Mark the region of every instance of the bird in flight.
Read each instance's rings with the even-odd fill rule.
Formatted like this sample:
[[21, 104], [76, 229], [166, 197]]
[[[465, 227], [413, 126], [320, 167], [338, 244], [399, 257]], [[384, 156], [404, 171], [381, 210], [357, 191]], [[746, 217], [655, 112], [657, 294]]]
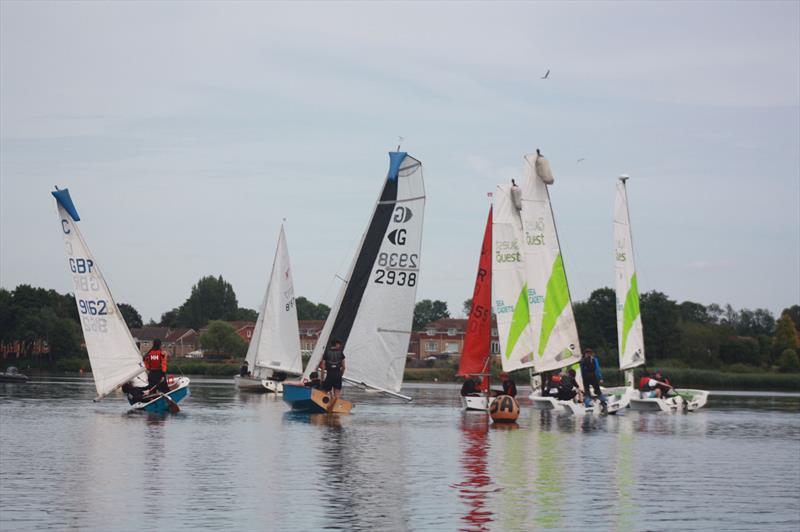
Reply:
[[540, 78], [541, 79], [549, 79], [550, 69], [548, 69], [545, 75]]
[[584, 158], [579, 158], [578, 160], [577, 158], [577, 163], [580, 163], [584, 161], [586, 159]]

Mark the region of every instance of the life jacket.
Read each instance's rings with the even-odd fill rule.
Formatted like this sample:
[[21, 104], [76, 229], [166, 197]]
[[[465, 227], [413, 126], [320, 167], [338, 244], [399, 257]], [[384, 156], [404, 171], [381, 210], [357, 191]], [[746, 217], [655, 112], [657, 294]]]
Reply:
[[325, 367], [326, 371], [340, 372], [342, 369], [342, 363], [345, 357], [342, 350], [329, 350], [325, 352], [323, 359], [325, 362]]
[[555, 384], [561, 381], [561, 376], [560, 374], [556, 374], [551, 377], [550, 382], [553, 384]]
[[642, 391], [650, 391], [649, 381], [651, 380], [651, 376], [644, 376], [640, 378], [639, 385], [639, 389]]
[[595, 362], [595, 358], [583, 358], [580, 362], [580, 368], [582, 373], [586, 375], [594, 375], [596, 371]]
[[159, 370], [165, 372], [167, 371], [167, 355], [165, 351], [161, 350], [152, 349], [145, 355], [144, 360], [145, 368], [149, 371]]
[[511, 397], [515, 397], [517, 393], [516, 385], [514, 381], [509, 379], [510, 380], [503, 381], [502, 385], [504, 393], [511, 396]]

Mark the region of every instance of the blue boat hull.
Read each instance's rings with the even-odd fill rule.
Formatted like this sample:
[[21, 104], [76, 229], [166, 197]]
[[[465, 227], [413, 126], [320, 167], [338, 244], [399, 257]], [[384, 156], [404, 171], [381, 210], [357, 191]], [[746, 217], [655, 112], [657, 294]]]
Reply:
[[[158, 414], [169, 412], [169, 403], [166, 398], [160, 396], [159, 398], [145, 404], [137, 403], [134, 407], [135, 409], [144, 411], [149, 413]], [[189, 396], [189, 379], [181, 376], [179, 381], [180, 385], [177, 389], [173, 390], [166, 394], [171, 399], [176, 403], [178, 403], [186, 397]]]
[[312, 388], [299, 385], [284, 383], [283, 390], [283, 400], [290, 405], [293, 411], [308, 413], [329, 413], [344, 414], [349, 413], [353, 406], [351, 402], [341, 399], [337, 400], [334, 404], [332, 410], [329, 408], [331, 400], [328, 394], [317, 389]]

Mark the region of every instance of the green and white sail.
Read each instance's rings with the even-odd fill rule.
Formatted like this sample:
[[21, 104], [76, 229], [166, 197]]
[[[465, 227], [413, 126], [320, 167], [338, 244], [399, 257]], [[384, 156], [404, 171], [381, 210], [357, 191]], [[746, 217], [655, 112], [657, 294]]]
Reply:
[[528, 292], [528, 306], [533, 344], [533, 357], [532, 364], [537, 373], [554, 370], [577, 363], [580, 359], [580, 346], [563, 259], [559, 243], [546, 182], [551, 185], [553, 179], [546, 159], [537, 153], [524, 156], [524, 181], [522, 189], [523, 250]]
[[619, 353], [619, 363], [621, 371], [642, 365], [645, 361], [643, 330], [640, 311], [638, 286], [634, 260], [627, 196], [626, 183], [628, 176], [621, 176], [617, 184], [616, 189], [614, 212], [615, 266], [616, 309]]
[[517, 186], [504, 184], [498, 186], [493, 198], [492, 253], [492, 278], [495, 310], [501, 350], [502, 367], [506, 372], [533, 366], [533, 345], [528, 308], [528, 291], [522, 247], [522, 228], [520, 215], [521, 191]]

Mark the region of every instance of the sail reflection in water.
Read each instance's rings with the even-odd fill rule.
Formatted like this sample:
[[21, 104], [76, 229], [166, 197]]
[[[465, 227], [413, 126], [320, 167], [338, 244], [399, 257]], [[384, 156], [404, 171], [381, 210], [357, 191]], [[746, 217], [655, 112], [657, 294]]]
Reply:
[[461, 464], [464, 474], [464, 481], [453, 486], [459, 490], [459, 499], [468, 506], [468, 512], [462, 518], [464, 525], [462, 530], [477, 531], [489, 530], [488, 526], [492, 519], [492, 513], [487, 506], [487, 494], [490, 489], [491, 480], [488, 472], [487, 457], [489, 442], [487, 435], [489, 427], [489, 420], [488, 415], [482, 412], [471, 412], [467, 411], [463, 413], [461, 422], [462, 440]]

